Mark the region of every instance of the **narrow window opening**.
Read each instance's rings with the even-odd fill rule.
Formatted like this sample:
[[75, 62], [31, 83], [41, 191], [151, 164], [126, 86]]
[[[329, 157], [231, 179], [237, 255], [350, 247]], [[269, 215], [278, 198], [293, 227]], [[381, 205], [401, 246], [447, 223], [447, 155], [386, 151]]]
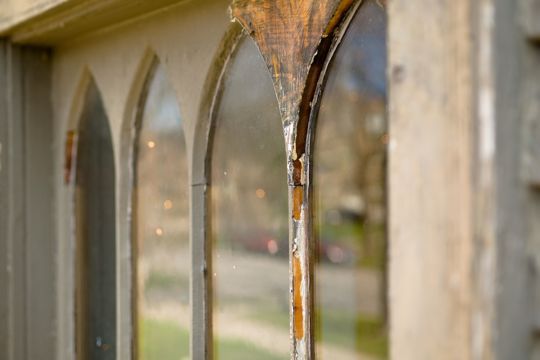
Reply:
[[136, 342], [135, 351], [139, 360], [176, 360], [189, 358], [189, 334], [190, 312], [189, 286], [190, 272], [188, 167], [184, 132], [183, 128], [184, 124], [174, 89], [168, 79], [164, 66], [156, 61], [151, 69], [141, 102], [137, 122], [138, 132], [135, 148], [135, 166], [136, 172], [133, 194], [134, 215], [133, 232], [135, 288], [134, 299]]
[[386, 358], [388, 353], [387, 320], [387, 228], [386, 149], [389, 140], [386, 115], [386, 10], [379, 0], [365, 0], [355, 15], [331, 64], [318, 115], [314, 151], [315, 227], [318, 238], [318, 256], [315, 275], [316, 307], [316, 356], [321, 359], [356, 359], [363, 355], [372, 358]]
[[76, 327], [76, 354], [78, 360], [112, 360], [116, 358], [116, 250], [115, 227], [115, 172], [113, 148], [108, 120], [99, 92], [93, 80], [88, 88], [78, 130], [75, 201], [76, 211], [76, 305], [75, 309]]
[[221, 95], [215, 116], [211, 163], [211, 205], [213, 257], [213, 334], [214, 359], [289, 359], [289, 305], [288, 208], [286, 162], [284, 138], [279, 110], [271, 79], [264, 62], [254, 42], [246, 37], [240, 41], [226, 71]]

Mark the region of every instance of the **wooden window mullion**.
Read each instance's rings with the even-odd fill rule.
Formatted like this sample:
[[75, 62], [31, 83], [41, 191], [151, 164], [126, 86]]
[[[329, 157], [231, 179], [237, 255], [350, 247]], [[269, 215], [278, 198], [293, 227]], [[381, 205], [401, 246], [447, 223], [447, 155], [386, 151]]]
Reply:
[[271, 73], [281, 113], [284, 134], [286, 143], [287, 169], [289, 193], [289, 231], [291, 339], [292, 359], [314, 359], [313, 324], [313, 301], [314, 243], [312, 235], [310, 171], [309, 162], [308, 131], [313, 101], [322, 69], [322, 64], [330, 48], [334, 32], [347, 12], [356, 1], [342, 0], [306, 1], [297, 3], [266, 0], [256, 2], [245, 0], [235, 0], [231, 7], [231, 13], [256, 42]]

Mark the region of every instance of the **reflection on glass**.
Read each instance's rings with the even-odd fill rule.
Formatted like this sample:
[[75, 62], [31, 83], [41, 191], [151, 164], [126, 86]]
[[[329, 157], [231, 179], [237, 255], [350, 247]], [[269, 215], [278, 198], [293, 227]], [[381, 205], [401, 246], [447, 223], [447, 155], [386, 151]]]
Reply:
[[190, 266], [189, 247], [188, 169], [183, 126], [174, 90], [167, 79], [164, 67], [160, 63], [156, 63], [150, 76], [146, 96], [142, 101], [141, 127], [137, 144], [137, 153], [135, 195], [136, 237], [137, 255], [136, 259], [137, 283], [138, 358], [146, 360], [169, 360], [189, 359], [189, 270]]
[[226, 72], [222, 94], [216, 115], [211, 168], [212, 222], [214, 250], [213, 254], [214, 318], [214, 357], [221, 359], [289, 359], [288, 273], [288, 230], [287, 215], [288, 209], [284, 139], [278, 107], [268, 70], [254, 43], [249, 39], [243, 39], [239, 45]]
[[318, 358], [327, 359], [387, 358], [386, 265], [387, 236], [386, 231], [386, 146], [388, 140], [386, 114], [386, 46], [385, 41], [386, 15], [384, 6], [378, 0], [365, 0], [352, 22], [332, 62], [318, 117], [315, 151], [314, 170], [315, 198], [317, 203], [316, 222], [319, 246], [316, 274], [316, 314], [317, 318], [316, 347]]
[[75, 200], [77, 241], [76, 248], [76, 351], [78, 360], [112, 360], [116, 358], [116, 260], [115, 225], [115, 174], [112, 141], [107, 116], [99, 93], [93, 80], [88, 89], [78, 131], [78, 139]]

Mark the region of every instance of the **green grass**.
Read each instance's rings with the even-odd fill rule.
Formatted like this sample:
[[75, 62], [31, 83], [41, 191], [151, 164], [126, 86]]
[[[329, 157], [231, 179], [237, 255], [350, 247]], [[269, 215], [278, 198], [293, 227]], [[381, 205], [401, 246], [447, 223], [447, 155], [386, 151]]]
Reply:
[[[363, 315], [351, 316], [351, 314], [345, 313], [325, 311], [322, 316], [317, 318], [316, 336], [318, 340], [331, 345], [342, 347], [350, 351], [357, 351], [364, 354], [368, 354], [377, 358], [384, 359], [388, 359], [388, 339], [384, 325], [380, 319]], [[265, 312], [255, 312], [250, 315], [251, 319], [262, 322], [285, 331], [289, 331], [289, 318], [288, 313], [281, 312], [270, 307], [265, 307]]]
[[[340, 239], [339, 241], [350, 246], [357, 246], [357, 240], [363, 238], [364, 228], [364, 224], [360, 222], [343, 222], [345, 223], [335, 224], [326, 223], [319, 225], [320, 236], [324, 238], [329, 240], [334, 239]], [[343, 240], [343, 238], [347, 238], [349, 240]]]
[[355, 350], [362, 353], [371, 355], [377, 358], [384, 359], [388, 359], [388, 339], [382, 319], [357, 314], [356, 318], [350, 314], [342, 313], [335, 311], [332, 312], [326, 311], [316, 320], [318, 325], [316, 330], [317, 336], [322, 342], [341, 346], [350, 350]]
[[173, 322], [146, 319], [142, 321], [139, 337], [141, 358], [147, 360], [178, 360], [189, 359], [189, 334], [186, 330], [181, 328]]
[[[142, 320], [139, 338], [141, 359], [148, 360], [178, 360], [189, 359], [189, 334], [187, 330], [182, 328], [171, 321], [164, 321], [149, 319]], [[216, 354], [218, 354], [220, 359], [249, 360], [253, 359], [264, 360], [282, 360], [289, 357], [280, 357], [246, 342], [238, 339], [219, 339], [215, 347]]]
[[278, 309], [269, 305], [260, 305], [259, 307], [265, 311], [253, 311], [247, 316], [254, 321], [263, 323], [271, 326], [275, 328], [283, 330], [287, 332], [289, 331], [289, 315], [288, 310], [284, 311], [281, 311]]
[[181, 289], [185, 289], [189, 288], [189, 279], [186, 277], [179, 274], [173, 274], [161, 272], [151, 271], [145, 285], [145, 291], [158, 290], [168, 290], [180, 288]]
[[327, 224], [318, 227], [318, 231], [320, 239], [324, 239], [328, 242], [332, 242], [345, 246], [346, 248], [355, 249], [359, 252], [360, 257], [356, 265], [364, 268], [375, 269], [382, 269], [386, 260], [385, 251], [386, 251], [383, 240], [385, 230], [383, 226], [377, 226], [371, 230], [375, 232], [372, 235], [378, 240], [373, 242], [370, 254], [367, 252], [366, 225], [359, 222], [346, 222], [337, 225]]
[[220, 339], [214, 347], [215, 354], [215, 358], [231, 360], [251, 360], [255, 359], [260, 360], [286, 360], [290, 357], [276, 355], [241, 340], [234, 339], [226, 340]]

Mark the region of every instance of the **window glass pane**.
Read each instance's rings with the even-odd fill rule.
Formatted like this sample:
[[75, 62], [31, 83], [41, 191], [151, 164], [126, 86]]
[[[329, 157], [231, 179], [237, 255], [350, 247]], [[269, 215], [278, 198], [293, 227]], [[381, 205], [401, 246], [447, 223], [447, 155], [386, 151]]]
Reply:
[[76, 210], [76, 229], [77, 233], [76, 254], [76, 343], [77, 359], [95, 359], [100, 360], [116, 358], [116, 254], [115, 231], [115, 174], [113, 148], [107, 116], [99, 93], [93, 81], [88, 88], [78, 131], [77, 165], [75, 202]]
[[332, 62], [318, 117], [314, 161], [315, 200], [317, 204], [316, 224], [319, 246], [318, 264], [316, 270], [316, 310], [317, 318], [316, 347], [319, 359], [357, 359], [364, 355], [377, 358], [385, 358], [387, 354], [386, 275], [387, 227], [386, 188], [386, 145], [388, 141], [386, 114], [386, 47], [385, 40], [386, 18], [385, 9], [378, 0], [365, 0], [350, 26]]
[[240, 44], [226, 72], [222, 93], [215, 120], [211, 173], [212, 221], [213, 234], [214, 344], [215, 357], [221, 359], [289, 359], [288, 232], [287, 213], [288, 209], [285, 147], [277, 101], [266, 65], [251, 39], [246, 38]]
[[171, 360], [187, 359], [189, 355], [189, 283], [190, 263], [189, 240], [188, 170], [183, 124], [174, 90], [168, 80], [164, 67], [160, 63], [155, 63], [142, 105], [141, 127], [137, 144], [137, 154], [135, 196], [135, 216], [137, 292], [138, 350], [138, 359], [149, 359]]

